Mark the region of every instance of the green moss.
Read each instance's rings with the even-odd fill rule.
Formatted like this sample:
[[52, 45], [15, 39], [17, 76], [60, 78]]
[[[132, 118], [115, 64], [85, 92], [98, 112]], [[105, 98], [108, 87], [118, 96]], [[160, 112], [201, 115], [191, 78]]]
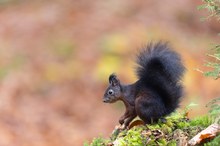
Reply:
[[204, 115], [206, 116], [197, 117], [191, 120], [190, 123], [191, 126], [200, 126], [205, 127], [209, 126], [212, 122], [212, 121], [209, 117], [208, 115]]
[[181, 121], [177, 123], [176, 124], [176, 125], [178, 129], [182, 129], [190, 126], [191, 125], [187, 122], [185, 121]]
[[157, 142], [158, 145], [161, 146], [167, 145], [167, 140], [164, 138], [160, 138], [162, 139], [158, 139]]
[[172, 126], [166, 125], [168, 124], [163, 124], [161, 127], [162, 131], [166, 134], [168, 134], [172, 132]]
[[124, 137], [121, 136], [123, 135], [119, 135], [119, 137], [121, 137], [118, 142], [118, 143], [120, 146], [127, 145], [137, 146], [141, 146], [146, 144], [146, 139], [141, 133], [147, 128], [144, 126], [136, 126], [134, 127], [128, 131], [127, 132], [125, 136], [123, 133]]
[[108, 141], [102, 138], [103, 137], [97, 137], [99, 138], [94, 138], [90, 144], [88, 142], [84, 143], [84, 146], [106, 146], [106, 145]]
[[216, 137], [211, 141], [204, 144], [204, 146], [219, 146], [220, 142], [220, 135], [219, 135]]
[[177, 144], [175, 140], [172, 140], [168, 142], [167, 146], [177, 146]]
[[[206, 116], [198, 117], [194, 119], [190, 120], [186, 118], [183, 114], [177, 112], [167, 117], [166, 118], [165, 122], [159, 121], [160, 122], [154, 124], [140, 125], [135, 126], [132, 128], [128, 130], [115, 130], [112, 135], [110, 139], [111, 140], [105, 140], [101, 138], [94, 139], [90, 145], [84, 145], [87, 146], [102, 146], [103, 144], [107, 144], [108, 142], [112, 143], [116, 146], [125, 146], [129, 145], [136, 146], [143, 146], [147, 145], [152, 146], [161, 146], [165, 145], [170, 146], [175, 146], [177, 145], [177, 141], [181, 140], [181, 137], [184, 138], [188, 141], [198, 133], [207, 127], [211, 124], [212, 120], [210, 120], [210, 116]], [[205, 143], [205, 145], [209, 146], [219, 144], [220, 142], [220, 135], [210, 142]]]
[[153, 130], [160, 129], [160, 125], [158, 124], [154, 124], [152, 125], [146, 125], [149, 130]]

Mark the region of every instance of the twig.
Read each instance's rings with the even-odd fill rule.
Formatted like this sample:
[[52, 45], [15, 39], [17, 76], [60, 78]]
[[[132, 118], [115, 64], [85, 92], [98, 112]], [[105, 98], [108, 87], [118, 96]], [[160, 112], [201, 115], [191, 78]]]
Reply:
[[194, 69], [197, 71], [203, 74], [204, 72], [203, 71], [199, 69]]
[[207, 54], [207, 56], [212, 57], [220, 61], [220, 57], [219, 59], [217, 56], [209, 54]]
[[220, 131], [220, 125], [216, 123], [212, 124], [202, 131], [195, 136], [189, 141], [188, 142], [189, 145], [192, 146], [193, 146], [202, 142], [203, 140], [212, 138], [216, 136]]

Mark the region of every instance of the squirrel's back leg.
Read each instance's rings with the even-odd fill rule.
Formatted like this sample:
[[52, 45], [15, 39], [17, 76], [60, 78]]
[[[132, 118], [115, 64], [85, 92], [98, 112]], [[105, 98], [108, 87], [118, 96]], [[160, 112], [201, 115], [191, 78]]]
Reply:
[[146, 123], [144, 124], [149, 124], [155, 122], [157, 122], [161, 117], [165, 116], [166, 110], [164, 105], [160, 98], [153, 96], [149, 96], [150, 95], [146, 96], [141, 96], [136, 99], [135, 104], [135, 108], [137, 115]]

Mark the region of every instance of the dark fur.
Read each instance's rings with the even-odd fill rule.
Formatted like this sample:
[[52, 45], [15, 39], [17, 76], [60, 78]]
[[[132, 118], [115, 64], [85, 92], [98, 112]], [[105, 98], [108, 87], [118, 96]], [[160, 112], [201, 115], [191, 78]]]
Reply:
[[125, 104], [126, 110], [125, 114], [120, 118], [119, 122], [128, 126], [131, 121], [138, 115], [145, 123], [150, 123], [156, 121], [160, 118], [169, 114], [175, 110], [178, 106], [183, 93], [183, 88], [181, 84], [181, 79], [185, 70], [180, 57], [177, 53], [171, 50], [169, 46], [165, 43], [160, 42], [155, 44], [151, 43], [145, 48], [141, 51], [137, 57], [137, 62], [138, 66], [137, 69], [137, 73], [139, 80], [133, 84], [129, 85], [121, 85], [119, 80], [115, 74], [110, 75], [109, 80], [110, 85], [107, 89], [104, 96], [104, 102], [112, 103], [118, 100], [122, 100]]

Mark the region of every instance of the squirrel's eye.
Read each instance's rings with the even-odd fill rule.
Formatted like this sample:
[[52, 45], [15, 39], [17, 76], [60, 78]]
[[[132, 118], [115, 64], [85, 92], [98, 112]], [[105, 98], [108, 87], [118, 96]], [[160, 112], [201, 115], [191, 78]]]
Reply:
[[112, 95], [114, 92], [111, 88], [108, 92], [109, 95]]

